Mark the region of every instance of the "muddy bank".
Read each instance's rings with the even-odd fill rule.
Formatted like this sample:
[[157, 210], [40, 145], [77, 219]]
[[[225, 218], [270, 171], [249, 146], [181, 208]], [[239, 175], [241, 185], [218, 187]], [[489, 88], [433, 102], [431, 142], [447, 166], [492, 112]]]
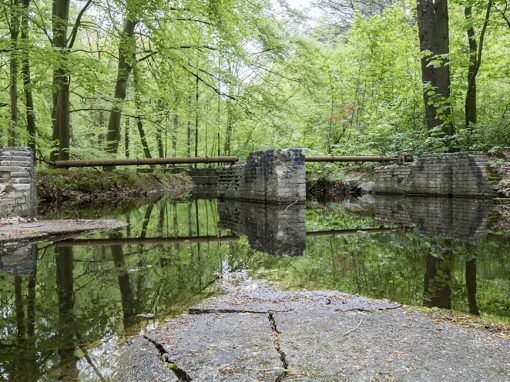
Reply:
[[142, 381], [153, 379], [164, 381], [234, 381], [248, 380], [267, 381], [298, 380], [303, 381], [375, 381], [390, 380], [413, 381], [448, 380], [478, 381], [483, 380], [508, 380], [510, 376], [509, 354], [510, 341], [504, 331], [455, 324], [453, 319], [411, 309], [385, 300], [377, 300], [330, 291], [316, 292], [284, 292], [264, 282], [252, 280], [240, 273], [222, 281], [226, 294], [208, 299], [177, 318], [168, 320], [157, 328], [128, 341], [120, 352], [117, 371], [112, 379], [122, 381]]
[[171, 198], [178, 198], [186, 194], [193, 188], [193, 184], [186, 176], [179, 174], [167, 174], [139, 173], [132, 171], [115, 171], [103, 172], [91, 170], [76, 171], [54, 170], [48, 171], [38, 171], [37, 176], [37, 192], [39, 201], [43, 203], [79, 203], [137, 199], [154, 195], [168, 194]]

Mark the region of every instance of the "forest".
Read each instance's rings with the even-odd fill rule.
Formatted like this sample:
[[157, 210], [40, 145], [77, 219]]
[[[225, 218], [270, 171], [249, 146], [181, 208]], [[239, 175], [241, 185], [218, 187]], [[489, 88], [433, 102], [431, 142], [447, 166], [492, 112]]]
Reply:
[[40, 161], [67, 159], [235, 155], [244, 156], [253, 150], [277, 147], [303, 147], [313, 154], [390, 154], [476, 150], [498, 151], [510, 145], [510, 6], [507, 0], [399, 0], [318, 0], [302, 6], [302, 2], [279, 0], [194, 0], [174, 1], [152, 0], [2, 0], [0, 7], [0, 87], [0, 146], [31, 146]]

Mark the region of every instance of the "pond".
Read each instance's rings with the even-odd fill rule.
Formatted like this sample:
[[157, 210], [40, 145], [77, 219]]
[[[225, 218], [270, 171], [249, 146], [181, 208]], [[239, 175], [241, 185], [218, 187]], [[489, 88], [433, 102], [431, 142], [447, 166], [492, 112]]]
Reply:
[[51, 217], [112, 218], [128, 222], [129, 226], [121, 231], [96, 233], [54, 242], [4, 244], [0, 249], [0, 380], [106, 380], [114, 373], [116, 350], [123, 340], [180, 313], [202, 299], [219, 292], [216, 280], [228, 271], [247, 270], [257, 277], [279, 282], [280, 287], [290, 289], [331, 289], [378, 298], [385, 298], [409, 305], [446, 308], [510, 322], [510, 241], [504, 235], [490, 232], [492, 205], [490, 201], [429, 198], [383, 198], [379, 197], [332, 203], [309, 202], [305, 205], [278, 206], [202, 199], [183, 201], [164, 200], [127, 205], [66, 209], [53, 213]]

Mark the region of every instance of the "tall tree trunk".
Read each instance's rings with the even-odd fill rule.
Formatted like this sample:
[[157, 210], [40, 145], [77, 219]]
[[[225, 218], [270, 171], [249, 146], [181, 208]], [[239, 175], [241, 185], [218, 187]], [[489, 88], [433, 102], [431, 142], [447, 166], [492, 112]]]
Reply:
[[107, 152], [116, 154], [118, 150], [120, 139], [120, 124], [123, 104], [126, 97], [127, 83], [135, 61], [135, 47], [134, 32], [137, 22], [126, 17], [122, 33], [120, 37], [119, 48], [119, 53], [117, 76], [114, 95], [114, 104], [111, 110], [109, 118], [107, 136]]
[[[216, 132], [217, 138], [216, 136], [217, 152], [217, 156], [221, 156], [221, 146], [220, 137], [221, 117], [221, 96], [218, 95], [217, 100], [217, 115]], [[221, 84], [220, 84], [218, 80], [218, 87], [219, 89]]]
[[51, 155], [52, 160], [65, 160], [69, 159], [70, 134], [70, 113], [69, 86], [70, 78], [66, 67], [67, 53], [67, 35], [70, 0], [54, 0], [52, 14], [53, 45], [59, 52], [57, 67], [54, 69], [53, 78], [54, 91], [53, 96], [53, 112], [52, 116], [53, 124], [53, 134], [54, 148]]
[[125, 120], [124, 141], [125, 157], [128, 158], [130, 157], [130, 118], [126, 116]]
[[142, 120], [140, 116], [138, 116], [137, 119], [137, 128], [140, 138], [141, 143], [143, 148], [144, 154], [146, 158], [152, 158], [148, 144], [146, 138], [145, 132], [143, 128], [143, 124]]
[[188, 106], [187, 125], [187, 136], [186, 153], [187, 157], [190, 157], [191, 155], [191, 119], [190, 112], [189, 108], [191, 104], [191, 96], [189, 96], [188, 99]]
[[158, 152], [159, 159], [160, 158], [164, 158], [164, 149], [162, 132], [161, 125], [163, 123], [162, 119], [159, 123], [159, 126], [156, 127], [156, 141]]
[[230, 155], [231, 149], [231, 137], [233, 128], [232, 115], [232, 106], [230, 102], [231, 101], [227, 101], [227, 118], [226, 129], [224, 147], [224, 155]]
[[477, 124], [477, 113], [476, 106], [477, 102], [476, 79], [475, 71], [477, 63], [477, 40], [476, 40], [474, 27], [472, 23], [472, 10], [471, 6], [467, 6], [464, 10], [466, 20], [471, 23], [466, 31], [469, 45], [469, 63], [467, 79], [468, 79], [468, 86], [465, 101], [465, 128], [468, 129], [471, 124]]
[[[196, 77], [195, 88], [195, 157], [198, 157], [198, 145], [199, 139], [198, 135], [199, 125], [199, 80], [198, 73]], [[194, 167], [197, 167], [196, 163]]]
[[10, 59], [9, 63], [10, 67], [10, 120], [8, 134], [8, 146], [15, 146], [17, 142], [18, 112], [18, 94], [17, 81], [19, 69], [18, 62], [18, 41], [20, 25], [20, 4], [19, 0], [14, 0], [10, 5], [10, 22], [9, 26], [10, 38]]
[[99, 126], [98, 143], [101, 147], [105, 139], [104, 118], [104, 111], [102, 110], [100, 110], [98, 114], [98, 122]]
[[481, 63], [483, 44], [486, 30], [490, 17], [492, 5], [492, 0], [489, 0], [487, 5], [485, 17], [480, 34], [479, 45], [476, 39], [472, 16], [472, 10], [471, 6], [466, 6], [464, 10], [466, 20], [469, 26], [466, 31], [469, 47], [469, 63], [467, 79], [468, 84], [465, 101], [465, 128], [469, 130], [471, 125], [475, 125], [477, 122], [477, 90], [476, 79]]
[[174, 130], [172, 136], [172, 148], [173, 156], [176, 157], [177, 155], [177, 139], [179, 127], [179, 118], [177, 114], [174, 114], [173, 122], [174, 128]]
[[35, 159], [37, 130], [32, 91], [32, 86], [30, 70], [29, 51], [29, 12], [30, 0], [23, 0], [23, 12], [21, 22], [21, 38], [23, 42], [22, 61], [22, 72], [24, 89], [28, 139], [28, 145], [32, 150], [34, 154], [34, 161]]
[[447, 0], [418, 0], [417, 6], [417, 10], [420, 46], [420, 50], [427, 53], [421, 60], [422, 81], [424, 85], [424, 90], [423, 94], [425, 109], [427, 128], [430, 130], [441, 126], [444, 134], [449, 135], [453, 135], [454, 129], [449, 117], [451, 113], [450, 100], [450, 73], [447, 56], [449, 53], [448, 4]]
[[158, 153], [159, 158], [164, 158], [164, 151], [163, 140], [161, 130], [159, 127], [156, 130], [156, 139], [157, 143]]
[[145, 132], [143, 128], [143, 125], [141, 111], [140, 88], [139, 73], [137, 67], [134, 67], [133, 79], [134, 89], [134, 93], [135, 104], [137, 111], [137, 128], [140, 138], [141, 143], [143, 148], [145, 157], [148, 158], [152, 158], [149, 147], [147, 141]]
[[168, 108], [167, 108], [165, 112], [165, 126], [164, 145], [164, 157], [168, 157], [168, 134], [170, 130], [171, 132], [171, 125], [170, 112]]

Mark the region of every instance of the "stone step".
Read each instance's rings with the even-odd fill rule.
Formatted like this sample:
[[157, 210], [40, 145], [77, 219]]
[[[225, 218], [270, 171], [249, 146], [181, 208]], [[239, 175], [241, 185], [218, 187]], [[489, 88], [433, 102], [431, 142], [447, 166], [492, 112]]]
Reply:
[[11, 148], [6, 148], [4, 149], [0, 149], [0, 157], [9, 156], [31, 157], [31, 151], [27, 150], [22, 150]]
[[29, 159], [25, 161], [15, 160], [0, 160], [0, 166], [14, 166], [25, 167], [25, 168], [30, 166], [31, 162]]
[[14, 166], [0, 166], [0, 174], [3, 173], [23, 172], [24, 172], [28, 169], [26, 167]]
[[7, 186], [10, 190], [21, 191], [25, 191], [30, 190], [31, 186], [30, 184], [11, 184]]

